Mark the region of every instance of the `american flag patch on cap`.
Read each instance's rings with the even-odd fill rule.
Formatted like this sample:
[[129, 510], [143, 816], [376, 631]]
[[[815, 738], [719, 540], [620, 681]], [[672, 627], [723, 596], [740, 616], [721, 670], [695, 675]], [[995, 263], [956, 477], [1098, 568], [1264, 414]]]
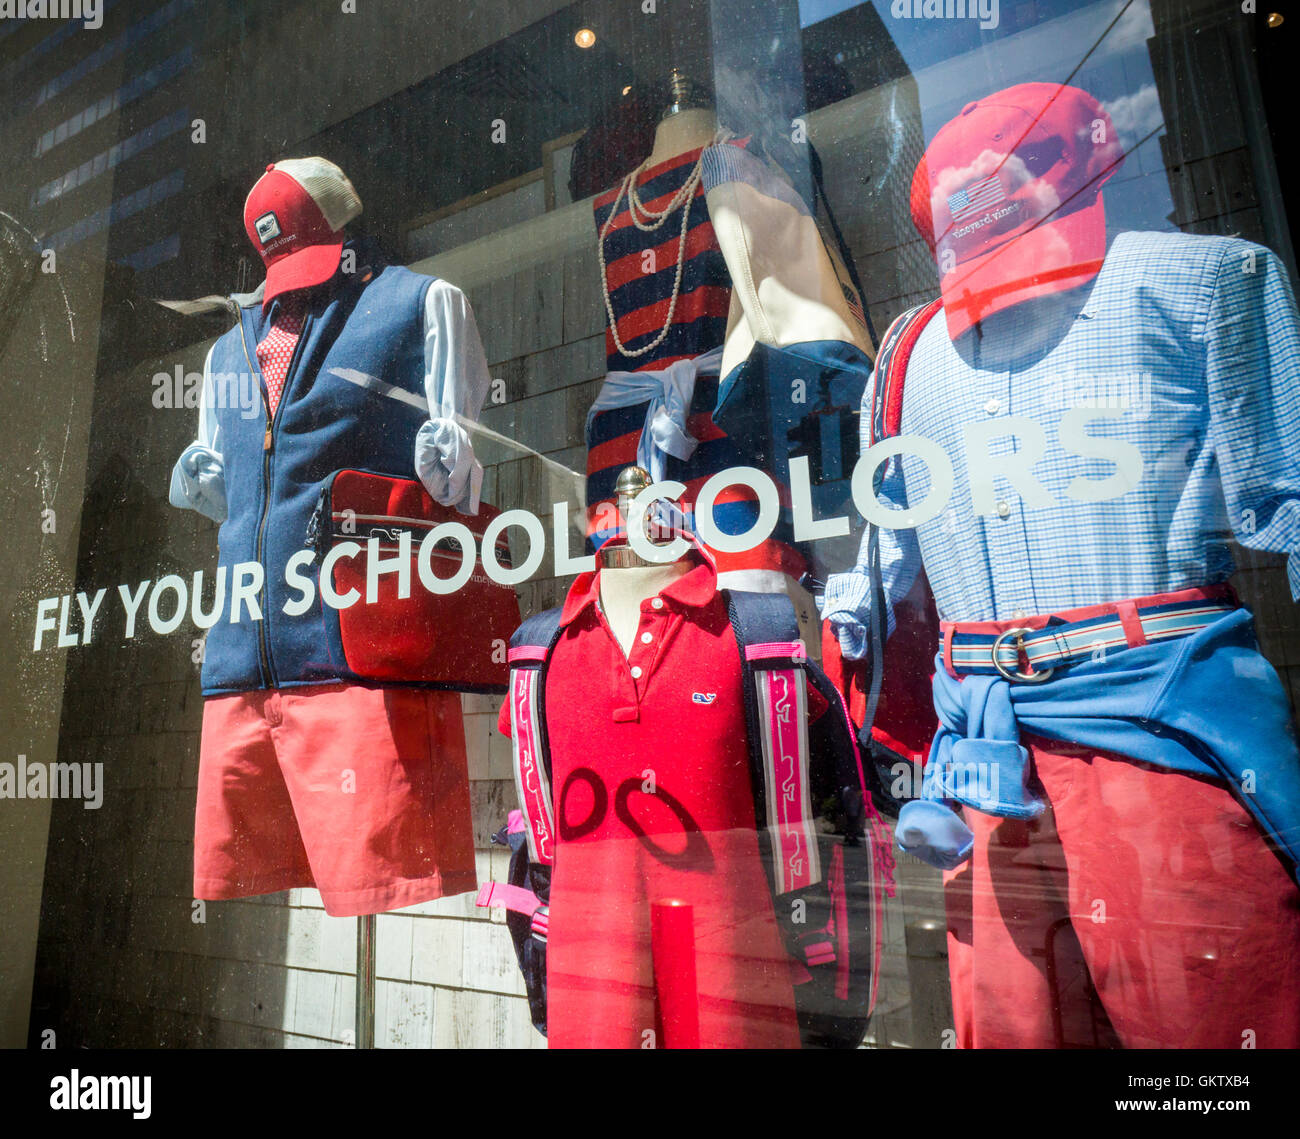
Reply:
[[948, 205], [953, 220], [957, 221], [977, 211], [989, 208], [1004, 199], [1005, 193], [999, 174], [995, 174], [974, 183], [948, 198]]

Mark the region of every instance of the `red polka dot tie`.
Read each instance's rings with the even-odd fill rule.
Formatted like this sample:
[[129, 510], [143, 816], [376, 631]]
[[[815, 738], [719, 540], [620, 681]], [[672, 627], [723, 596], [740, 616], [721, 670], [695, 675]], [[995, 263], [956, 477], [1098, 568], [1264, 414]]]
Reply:
[[304, 320], [304, 313], [301, 301], [296, 298], [283, 298], [270, 330], [263, 340], [256, 346], [256, 356], [267, 389], [270, 414], [274, 415], [281, 397], [289, 366], [299, 339]]

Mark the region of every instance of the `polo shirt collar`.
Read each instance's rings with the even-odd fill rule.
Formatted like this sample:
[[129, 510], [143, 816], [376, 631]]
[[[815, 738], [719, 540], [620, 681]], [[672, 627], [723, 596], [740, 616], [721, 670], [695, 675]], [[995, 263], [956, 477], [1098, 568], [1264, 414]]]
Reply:
[[[701, 556], [698, 550], [691, 550], [684, 556], [694, 563], [693, 568], [664, 588], [658, 595], [675, 608], [699, 608], [709, 603], [718, 592], [716, 569], [709, 558]], [[574, 582], [570, 589], [561, 612], [560, 625], [564, 627], [576, 620], [587, 608], [597, 606], [600, 598], [600, 569], [581, 574]]]

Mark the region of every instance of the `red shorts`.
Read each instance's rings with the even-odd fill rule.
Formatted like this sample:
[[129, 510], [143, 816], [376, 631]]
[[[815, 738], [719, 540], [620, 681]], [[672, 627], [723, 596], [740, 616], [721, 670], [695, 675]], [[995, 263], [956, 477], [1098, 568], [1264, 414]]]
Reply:
[[210, 698], [205, 702], [195, 825], [194, 896], [203, 899], [229, 899], [307, 886], [319, 889], [326, 912], [337, 917], [375, 913], [477, 889], [465, 742], [458, 694], [433, 690], [353, 686], [343, 683], [283, 690], [261, 690]]
[[1255, 821], [1221, 784], [1179, 772], [1160, 770], [1110, 754], [1026, 736], [1024, 740], [1052, 808], [1031, 822], [995, 818], [973, 810], [963, 812], [976, 837], [971, 861], [944, 876], [956, 1040], [961, 1047], [1300, 1048], [1300, 890], [1267, 846]]

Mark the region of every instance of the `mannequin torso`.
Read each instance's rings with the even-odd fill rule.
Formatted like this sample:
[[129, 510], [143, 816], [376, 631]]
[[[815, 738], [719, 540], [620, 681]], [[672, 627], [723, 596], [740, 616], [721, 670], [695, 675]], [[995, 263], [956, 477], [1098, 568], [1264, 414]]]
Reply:
[[[689, 561], [683, 560], [666, 565], [624, 568], [603, 568], [601, 572], [601, 604], [610, 628], [626, 656], [640, 623], [640, 603], [659, 593], [673, 581], [682, 576], [691, 568]], [[765, 591], [785, 592], [794, 604], [802, 638], [812, 659], [821, 661], [819, 618], [815, 602], [808, 591], [784, 575], [774, 574], [773, 587]]]
[[691, 569], [690, 560], [682, 559], [668, 564], [620, 568], [604, 567], [601, 571], [601, 606], [610, 627], [625, 656], [628, 655], [640, 621], [642, 602], [654, 596]]
[[676, 113], [661, 121], [656, 129], [654, 145], [648, 162], [649, 166], [657, 165], [685, 152], [705, 146], [712, 142], [718, 128], [717, 120], [713, 110], [706, 108], [690, 108]]
[[1023, 369], [1050, 353], [1068, 332], [1089, 300], [1096, 278], [1067, 291], [1023, 301], [1006, 309], [990, 313], [954, 342], [954, 347], [969, 365], [991, 371]]

